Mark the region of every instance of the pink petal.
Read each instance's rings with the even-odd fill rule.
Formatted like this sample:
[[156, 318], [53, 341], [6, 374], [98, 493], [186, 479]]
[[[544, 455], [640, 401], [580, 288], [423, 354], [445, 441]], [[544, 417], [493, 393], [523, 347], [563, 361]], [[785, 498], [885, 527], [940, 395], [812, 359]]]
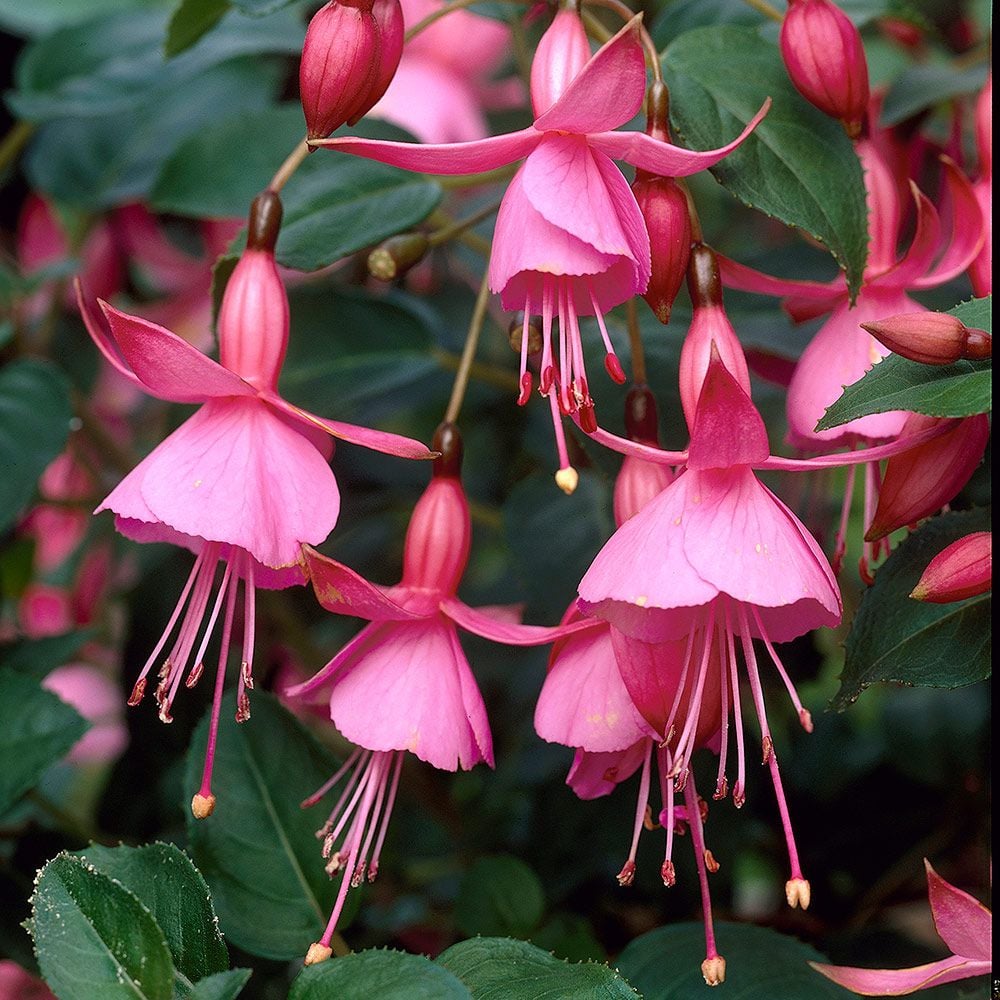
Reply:
[[303, 546], [303, 553], [317, 600], [325, 609], [334, 613], [376, 621], [399, 620], [413, 620], [423, 617], [412, 613], [387, 597], [383, 589], [369, 582], [348, 567], [318, 552], [310, 546]]
[[142, 389], [146, 388], [133, 371], [123, 361], [109, 334], [104, 316], [95, 309], [85, 294], [81, 281], [77, 277], [74, 282], [79, 309], [87, 331], [107, 362], [129, 382]]
[[543, 645], [595, 627], [595, 623], [588, 621], [579, 621], [551, 627], [518, 624], [510, 622], [507, 615], [494, 616], [488, 608], [474, 609], [455, 597], [444, 596], [440, 603], [441, 611], [462, 628], [484, 638], [507, 645], [524, 646]]
[[159, 398], [177, 402], [200, 402], [217, 397], [256, 395], [256, 390], [238, 376], [206, 356], [175, 334], [153, 323], [122, 312], [102, 301], [101, 305], [110, 326], [112, 335], [129, 367], [147, 392]]
[[810, 962], [811, 966], [829, 979], [851, 991], [866, 996], [897, 996], [909, 994], [934, 986], [989, 973], [991, 963], [971, 961], [957, 956], [953, 956], [936, 962], [912, 968], [896, 970], [873, 970], [861, 968], [842, 967]]
[[537, 702], [534, 718], [535, 731], [544, 740], [593, 752], [604, 752], [624, 750], [647, 734], [641, 724], [618, 669], [608, 627], [603, 625], [568, 639], [554, 657]]
[[527, 155], [543, 137], [533, 127], [515, 132], [470, 142], [441, 144], [421, 144], [363, 139], [348, 137], [312, 140], [313, 146], [333, 149], [396, 166], [404, 169], [434, 174], [462, 174], [489, 171], [513, 162]]
[[319, 417], [286, 401], [275, 393], [262, 392], [260, 398], [276, 410], [309, 429], [324, 431], [334, 437], [387, 454], [414, 459], [431, 459], [436, 455], [420, 442], [400, 435]]
[[578, 797], [584, 800], [590, 800], [612, 793], [619, 783], [628, 779], [642, 765], [649, 739], [645, 738], [623, 751], [595, 753], [577, 749], [566, 782]]
[[884, 274], [872, 279], [893, 284], [901, 288], [912, 287], [914, 281], [926, 271], [935, 256], [940, 239], [940, 225], [938, 213], [927, 197], [911, 181], [911, 190], [916, 205], [917, 221], [915, 234], [905, 255], [896, 265]]
[[945, 170], [946, 187], [950, 198], [952, 228], [949, 243], [940, 260], [927, 275], [915, 279], [909, 287], [916, 289], [935, 287], [959, 275], [971, 265], [978, 255], [990, 233], [989, 221], [979, 204], [974, 188], [954, 162], [947, 158], [942, 158]]
[[847, 291], [842, 275], [828, 283], [787, 279], [772, 276], [739, 263], [721, 254], [716, 254], [724, 286], [739, 290], [780, 297], [788, 296], [825, 302], [835, 299], [846, 298]]
[[535, 128], [542, 132], [554, 131], [583, 134], [616, 129], [634, 117], [641, 107], [646, 87], [645, 57], [639, 35], [640, 17], [636, 16], [598, 50], [552, 106], [535, 120]]
[[492, 763], [492, 747], [485, 707], [453, 628], [442, 616], [418, 622], [379, 623], [372, 634], [378, 641], [355, 654], [337, 679], [330, 698], [330, 717], [345, 738], [356, 744], [375, 751], [406, 750], [442, 770], [468, 769], [481, 761]]
[[624, 160], [643, 170], [664, 176], [683, 177], [711, 167], [741, 145], [756, 127], [771, 107], [769, 98], [739, 136], [725, 146], [709, 151], [692, 151], [654, 138], [642, 132], [629, 132], [607, 131], [589, 134], [588, 141], [593, 148], [600, 150], [614, 159]]
[[294, 698], [305, 698], [314, 694], [334, 681], [339, 674], [381, 643], [384, 622], [373, 622], [366, 626], [335, 655], [328, 663], [309, 679], [285, 689], [284, 695]]
[[97, 510], [108, 508], [125, 519], [159, 523], [184, 534], [245, 549], [265, 565], [278, 568], [299, 563], [301, 542], [316, 544], [324, 540], [335, 525], [339, 509], [339, 495], [332, 471], [315, 447], [257, 400], [230, 399], [210, 400], [162, 443], [108, 496]]
[[949, 883], [938, 875], [929, 862], [925, 859], [930, 904], [937, 931], [949, 949], [957, 955], [987, 963], [992, 961], [992, 913], [972, 896]]

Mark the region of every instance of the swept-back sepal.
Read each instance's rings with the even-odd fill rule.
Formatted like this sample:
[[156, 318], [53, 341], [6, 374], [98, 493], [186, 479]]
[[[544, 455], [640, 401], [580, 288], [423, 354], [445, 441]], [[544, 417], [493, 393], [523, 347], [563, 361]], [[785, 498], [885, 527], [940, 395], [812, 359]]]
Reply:
[[483, 609], [472, 608], [457, 598], [445, 596], [440, 603], [441, 610], [459, 626], [477, 635], [506, 645], [525, 646], [543, 645], [577, 633], [599, 627], [597, 622], [582, 620], [552, 627], [517, 624], [488, 613]]
[[366, 580], [350, 568], [318, 552], [307, 544], [302, 550], [317, 599], [326, 610], [340, 614], [377, 621], [396, 621], [415, 620], [423, 617], [407, 610], [388, 597], [382, 589]]
[[992, 937], [992, 914], [984, 905], [967, 893], [957, 888], [938, 875], [929, 862], [925, 859], [929, 899], [936, 929], [944, 942], [955, 954], [975, 960], [990, 962], [992, 957], [991, 943]]
[[847, 291], [845, 281], [841, 275], [829, 283], [779, 278], [765, 273], [739, 263], [722, 254], [716, 253], [722, 279], [725, 287], [743, 291], [780, 297], [793, 297], [797, 299], [824, 302], [846, 297]]

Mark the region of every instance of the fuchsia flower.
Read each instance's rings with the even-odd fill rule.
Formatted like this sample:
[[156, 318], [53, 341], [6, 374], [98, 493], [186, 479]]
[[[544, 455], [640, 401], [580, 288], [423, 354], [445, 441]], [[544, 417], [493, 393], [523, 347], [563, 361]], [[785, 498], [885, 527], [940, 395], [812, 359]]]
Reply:
[[938, 934], [953, 953], [947, 958], [913, 968], [896, 970], [843, 967], [810, 962], [813, 968], [848, 990], [866, 996], [901, 996], [950, 982], [989, 974], [992, 969], [992, 916], [990, 911], [970, 895], [952, 885], [938, 875], [925, 858], [930, 906]]
[[88, 663], [76, 662], [63, 665], [50, 672], [42, 682], [42, 686], [75, 708], [92, 726], [68, 753], [66, 760], [78, 764], [106, 764], [116, 759], [128, 744], [128, 732], [124, 722], [120, 688], [108, 677], [106, 672]]
[[[976, 142], [979, 155], [979, 176], [972, 186], [985, 220], [992, 220], [992, 76], [990, 75], [977, 100], [975, 112], [975, 126]], [[992, 226], [987, 222], [982, 248], [970, 265], [969, 272], [975, 294], [980, 297], [990, 294], [992, 289]]]
[[[606, 370], [617, 382], [625, 379], [605, 326], [602, 314], [646, 289], [650, 276], [650, 242], [634, 195], [612, 159], [621, 159], [658, 176], [684, 176], [714, 165], [743, 142], [767, 111], [767, 103], [734, 141], [719, 149], [701, 152], [685, 150], [640, 132], [615, 131], [639, 112], [646, 88], [645, 66], [637, 16], [592, 56], [578, 13], [561, 9], [540, 42], [531, 68], [531, 93], [535, 122], [525, 130], [468, 143], [421, 145], [349, 138], [326, 139], [312, 143], [410, 169], [450, 175], [490, 170], [527, 157], [510, 184], [499, 209], [489, 272], [490, 289], [501, 294], [503, 308], [542, 317], [541, 392], [549, 398], [562, 471], [570, 470], [558, 412], [579, 414], [584, 429], [596, 429], [579, 328], [579, 316], [595, 315], [604, 341]], [[519, 403], [526, 403], [531, 391], [526, 332], [522, 339]], [[558, 344], [554, 343], [553, 322], [559, 320]], [[564, 488], [572, 489], [571, 477], [563, 476]]]
[[[221, 363], [214, 362], [168, 330], [100, 303], [110, 328], [110, 338], [98, 316], [80, 295], [81, 309], [92, 337], [108, 361], [132, 383], [162, 400], [202, 404], [192, 417], [152, 451], [97, 508], [113, 510], [118, 531], [137, 541], [168, 541], [195, 552], [195, 564], [167, 626], [137, 681], [128, 703], [137, 705], [146, 690], [148, 674], [166, 647], [169, 651], [159, 670], [156, 696], [161, 720], [171, 722], [171, 707], [181, 683], [193, 687], [203, 673], [203, 660], [221, 614], [223, 624], [211, 726], [203, 782], [191, 806], [199, 819], [212, 811], [211, 774], [226, 663], [237, 613], [237, 588], [243, 580], [243, 634], [237, 721], [248, 719], [254, 644], [254, 595], [257, 587], [282, 588], [306, 581], [299, 544], [322, 541], [335, 525], [340, 505], [336, 482], [327, 461], [331, 450], [325, 434], [407, 458], [431, 457], [422, 445], [407, 438], [316, 417], [283, 400], [275, 389], [288, 338], [288, 301], [272, 256], [282, 211], [276, 193], [264, 192], [251, 209], [248, 245], [226, 288], [218, 323]], [[222, 579], [212, 600], [217, 565], [223, 565]]]
[[949, 603], [965, 599], [989, 591], [992, 583], [992, 532], [975, 532], [953, 542], [935, 556], [930, 562], [910, 595], [914, 599], [934, 603]]
[[455, 595], [468, 558], [471, 536], [468, 504], [460, 479], [461, 442], [454, 424], [442, 424], [433, 445], [440, 453], [431, 483], [416, 506], [405, 539], [403, 580], [392, 588], [371, 584], [347, 567], [306, 547], [305, 554], [317, 599], [330, 612], [369, 619], [370, 623], [311, 679], [285, 692], [293, 696], [307, 696], [329, 687], [329, 716], [345, 738], [358, 746], [339, 771], [302, 805], [314, 804], [350, 772], [347, 784], [322, 831], [328, 873], [344, 872], [340, 890], [323, 937], [309, 948], [307, 965], [330, 958], [330, 942], [350, 886], [374, 880], [406, 750], [441, 770], [469, 769], [482, 761], [493, 767], [492, 741], [483, 701], [458, 638], [457, 627], [508, 645], [541, 645], [577, 630], [580, 626], [548, 628], [518, 624], [516, 608], [470, 608]]

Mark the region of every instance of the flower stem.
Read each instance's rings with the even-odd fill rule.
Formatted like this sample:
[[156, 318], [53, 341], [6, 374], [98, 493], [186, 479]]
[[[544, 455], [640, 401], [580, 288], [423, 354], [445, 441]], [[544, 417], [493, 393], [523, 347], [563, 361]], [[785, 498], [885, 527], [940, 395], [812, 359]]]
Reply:
[[35, 124], [21, 121], [13, 125], [0, 143], [0, 174], [13, 164], [35, 131]]
[[[409, 42], [433, 23], [452, 12], [470, 7], [481, 0], [452, 0], [429, 14], [408, 30], [404, 37], [404, 42]], [[499, 0], [507, 3], [522, 4], [525, 0]]]
[[277, 171], [267, 188], [276, 193], [280, 192], [290, 178], [312, 150], [304, 137], [286, 158]]
[[636, 298], [632, 297], [626, 304], [626, 317], [631, 350], [633, 382], [638, 385], [647, 385], [647, 376], [645, 358], [637, 312]]
[[487, 271], [483, 277], [469, 326], [464, 347], [450, 398], [443, 420], [447, 423], [456, 423], [468, 383], [470, 371], [485, 318], [490, 294]]
[[783, 16], [780, 11], [765, 0], [743, 0], [746, 4], [766, 17], [779, 23], [783, 22]]

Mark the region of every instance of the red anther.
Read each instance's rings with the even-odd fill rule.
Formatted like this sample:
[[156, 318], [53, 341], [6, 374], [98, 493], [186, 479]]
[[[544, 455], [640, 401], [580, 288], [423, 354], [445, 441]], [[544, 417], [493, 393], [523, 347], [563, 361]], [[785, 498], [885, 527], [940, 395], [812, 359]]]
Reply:
[[250, 718], [250, 703], [248, 697], [244, 691], [238, 698], [238, 706], [235, 714], [235, 718], [238, 723], [247, 722]]
[[711, 873], [715, 873], [719, 870], [720, 866], [709, 849], [704, 850], [704, 859], [707, 870]]
[[531, 372], [525, 371], [522, 375], [520, 381], [520, 391], [517, 400], [517, 405], [524, 406], [528, 402], [532, 388], [532, 376]]
[[626, 376], [619, 359], [614, 353], [607, 353], [604, 360], [606, 370], [613, 381], [619, 384], [624, 384], [626, 380]]
[[737, 782], [734, 786], [733, 791], [733, 804], [737, 809], [742, 808], [746, 800], [745, 791], [741, 783]]
[[689, 777], [689, 771], [686, 767], [675, 776], [674, 787], [676, 793], [680, 793], [684, 791]]
[[665, 860], [662, 865], [660, 870], [661, 878], [665, 887], [670, 888], [676, 884], [676, 877], [675, 866], [671, 860]]
[[540, 376], [540, 392], [544, 395], [548, 394], [555, 380], [555, 371], [553, 366], [549, 365], [542, 370]]
[[863, 554], [859, 559], [858, 564], [859, 575], [862, 581], [868, 586], [873, 585], [875, 580], [874, 575], [870, 570], [867, 556]]
[[633, 883], [635, 876], [636, 866], [634, 861], [628, 860], [616, 877], [620, 886], [629, 886]]
[[812, 720], [811, 714], [807, 709], [803, 708], [799, 713], [800, 723], [805, 732], [812, 733], [814, 728]]
[[568, 386], [557, 385], [557, 396], [559, 408], [562, 414], [568, 416], [572, 415], [576, 409], [576, 402], [572, 395]]
[[592, 403], [582, 405], [579, 409], [579, 417], [581, 429], [586, 433], [591, 434], [597, 431], [598, 425], [596, 420], [595, 409]]
[[728, 783], [726, 778], [724, 775], [717, 783], [715, 791], [712, 799], [719, 800], [726, 798], [728, 791]]
[[185, 686], [190, 689], [196, 685], [200, 679], [204, 671], [204, 662], [198, 662], [191, 670], [185, 680]]
[[770, 735], [765, 735], [762, 740], [762, 764], [767, 764], [770, 760], [773, 754], [773, 742]]
[[131, 694], [126, 703], [131, 707], [136, 707], [141, 701], [145, 692], [147, 682], [145, 677], [138, 680], [134, 686]]

